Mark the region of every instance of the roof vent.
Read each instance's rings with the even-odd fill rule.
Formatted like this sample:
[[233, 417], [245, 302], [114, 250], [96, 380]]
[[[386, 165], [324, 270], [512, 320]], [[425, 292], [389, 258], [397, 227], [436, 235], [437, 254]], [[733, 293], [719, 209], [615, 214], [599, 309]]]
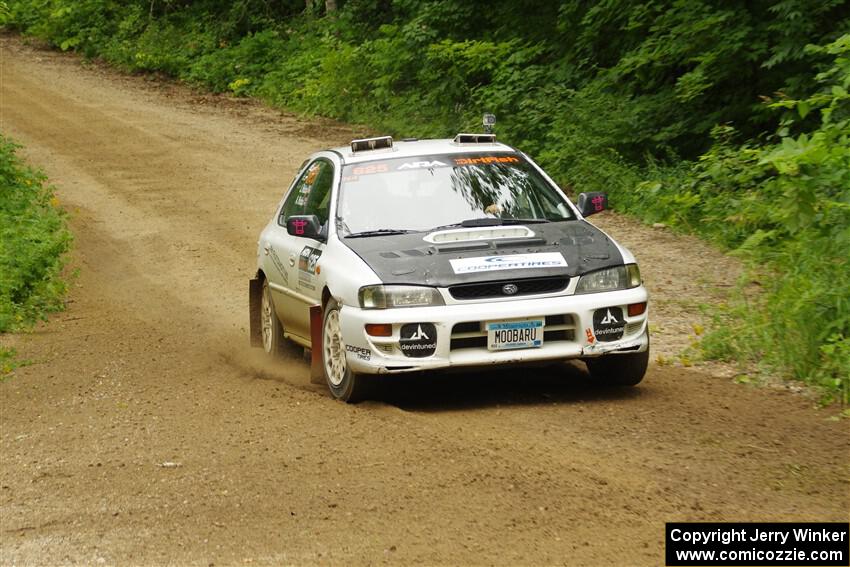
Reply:
[[391, 136], [384, 136], [380, 137], [354, 140], [351, 143], [351, 148], [353, 153], [382, 149], [393, 148], [393, 140]]
[[496, 142], [496, 138], [495, 134], [475, 134], [459, 133], [454, 139], [455, 144], [471, 144], [494, 143]]

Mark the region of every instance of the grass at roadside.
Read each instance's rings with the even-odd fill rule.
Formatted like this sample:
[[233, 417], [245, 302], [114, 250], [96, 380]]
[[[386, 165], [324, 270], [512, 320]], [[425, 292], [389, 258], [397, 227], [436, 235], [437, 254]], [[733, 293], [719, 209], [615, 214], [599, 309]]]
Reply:
[[30, 364], [30, 361], [17, 358], [17, 352], [15, 348], [0, 347], [0, 382], [1, 382], [11, 376], [15, 369]]
[[[66, 226], [66, 217], [43, 173], [26, 165], [16, 153], [19, 146], [0, 133], [0, 333], [24, 330], [32, 326], [36, 321], [45, 319], [49, 313], [61, 310], [64, 306], [63, 300], [67, 286], [62, 274], [66, 254], [71, 244], [71, 236]], [[14, 349], [0, 346], [0, 377], [7, 375], [21, 362], [16, 362]]]

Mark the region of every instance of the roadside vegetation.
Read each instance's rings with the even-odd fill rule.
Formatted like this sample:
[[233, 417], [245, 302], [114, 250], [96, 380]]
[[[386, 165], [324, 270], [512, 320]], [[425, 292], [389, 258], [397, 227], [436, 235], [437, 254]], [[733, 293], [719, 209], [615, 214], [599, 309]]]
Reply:
[[[65, 225], [65, 216], [43, 174], [27, 166], [16, 154], [17, 145], [0, 133], [0, 333], [29, 329], [37, 320], [46, 319], [48, 313], [62, 310], [66, 284], [62, 277], [65, 253], [69, 248], [72, 239]], [[16, 357], [13, 349], [0, 346], [0, 379], [22, 363]]]
[[160, 72], [215, 91], [260, 98], [275, 106], [365, 124], [370, 130], [406, 136], [446, 136], [478, 128], [482, 112], [496, 113], [499, 138], [527, 150], [572, 191], [606, 190], [615, 208], [646, 220], [701, 235], [744, 259], [751, 268], [732, 302], [714, 311], [717, 323], [701, 342], [706, 356], [759, 364], [769, 372], [819, 385], [832, 399], [850, 400], [850, 34], [850, 3], [846, 0], [758, 0], [746, 3], [685, 0], [579, 2], [575, 1], [487, 2], [480, 0], [341, 0], [321, 2], [250, 0], [8, 0], [4, 19], [8, 26], [133, 72]]

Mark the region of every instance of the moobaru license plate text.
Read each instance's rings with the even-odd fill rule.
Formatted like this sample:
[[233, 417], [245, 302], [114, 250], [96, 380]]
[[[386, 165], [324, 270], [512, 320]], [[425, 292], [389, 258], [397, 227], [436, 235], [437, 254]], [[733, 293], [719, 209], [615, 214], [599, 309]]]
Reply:
[[543, 343], [543, 334], [544, 322], [541, 318], [532, 320], [512, 321], [500, 321], [487, 323], [488, 341], [488, 349], [493, 350], [500, 350], [520, 348], [532, 348], [541, 347]]

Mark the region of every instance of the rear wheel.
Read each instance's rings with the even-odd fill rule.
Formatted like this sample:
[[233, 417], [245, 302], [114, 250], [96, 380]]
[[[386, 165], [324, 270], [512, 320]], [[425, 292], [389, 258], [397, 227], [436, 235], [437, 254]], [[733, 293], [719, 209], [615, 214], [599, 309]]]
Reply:
[[[644, 378], [649, 363], [649, 343], [644, 352], [624, 354], [611, 354], [595, 358], [590, 358], [585, 360], [589, 372], [594, 381], [613, 386], [633, 386], [639, 384]], [[649, 338], [647, 333], [647, 344]]]
[[322, 362], [326, 381], [333, 396], [337, 399], [350, 403], [355, 403], [362, 400], [367, 396], [371, 376], [353, 373], [347, 362], [345, 345], [342, 336], [339, 316], [341, 311], [335, 299], [330, 299], [325, 307], [323, 316], [322, 339]]
[[283, 331], [282, 326], [276, 314], [268, 282], [266, 279], [263, 283], [261, 307], [261, 326], [262, 342], [264, 351], [271, 356], [279, 356], [283, 354]]

